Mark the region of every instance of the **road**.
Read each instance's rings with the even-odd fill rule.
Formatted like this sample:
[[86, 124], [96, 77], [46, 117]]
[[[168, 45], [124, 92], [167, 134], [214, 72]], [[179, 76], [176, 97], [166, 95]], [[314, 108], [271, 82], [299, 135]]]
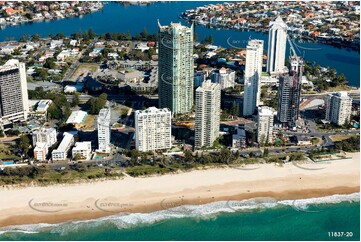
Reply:
[[[329, 94], [333, 93], [335, 92], [322, 92], [324, 93], [308, 94], [301, 94], [301, 98], [318, 98], [322, 99], [323, 98]], [[356, 89], [358, 90], [351, 90], [347, 91], [350, 97], [351, 97], [355, 100], [360, 100], [360, 89]]]
[[[110, 159], [106, 160], [102, 159], [96, 160], [82, 161], [78, 163], [81, 163], [82, 163], [86, 165], [95, 166], [109, 166], [120, 167], [124, 167], [127, 163], [129, 159], [119, 153], [115, 153], [115, 155]], [[78, 162], [72, 162], [74, 163], [69, 162], [67, 163], [50, 163], [48, 164], [51, 169], [56, 170], [61, 170], [63, 166], [64, 167], [67, 169], [72, 165], [77, 163]]]

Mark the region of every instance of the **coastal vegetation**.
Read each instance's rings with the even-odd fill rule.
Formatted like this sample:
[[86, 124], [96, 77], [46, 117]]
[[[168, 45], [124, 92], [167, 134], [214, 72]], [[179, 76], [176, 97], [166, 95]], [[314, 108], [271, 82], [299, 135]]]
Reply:
[[86, 165], [81, 163], [76, 163], [78, 164], [68, 166], [70, 167], [68, 168], [56, 170], [52, 170], [49, 166], [44, 164], [40, 166], [22, 166], [11, 168], [12, 167], [7, 167], [0, 171], [0, 185], [24, 185], [32, 183], [39, 185], [46, 185], [62, 183], [73, 183], [90, 180], [90, 179], [111, 178], [118, 178], [123, 176], [119, 169], [106, 168], [102, 167], [102, 168], [95, 166]]
[[348, 152], [356, 152], [360, 151], [360, 136], [356, 136], [357, 135], [350, 137], [350, 138], [338, 141], [335, 142], [335, 149], [340, 150], [342, 150]]
[[[272, 163], [281, 165], [285, 160], [303, 160], [304, 156], [300, 153], [291, 154], [287, 159], [287, 155], [268, 156], [263, 158], [257, 157], [252, 152], [248, 158], [242, 158], [238, 151], [234, 153], [224, 147], [218, 152], [209, 152], [205, 151], [194, 154], [189, 150], [185, 150], [183, 156], [167, 157], [152, 153], [154, 152], [141, 153], [134, 150], [124, 152], [131, 158], [121, 166], [111, 165], [99, 166], [95, 164], [89, 164], [80, 162], [69, 165], [68, 164], [58, 165], [56, 169], [51, 165], [45, 164], [31, 165], [27, 165], [15, 167], [7, 167], [0, 171], [0, 185], [25, 185], [33, 183], [40, 185], [48, 185], [62, 183], [70, 183], [85, 182], [90, 180], [110, 178], [111, 179], [123, 177], [123, 172], [133, 177], [156, 175], [161, 175], [171, 173], [185, 172], [197, 169], [220, 168], [234, 168], [241, 167], [245, 165], [267, 163]], [[29, 145], [25, 140], [23, 146]]]
[[332, 90], [333, 92], [336, 87], [343, 87], [342, 90], [346, 85], [347, 87], [348, 82], [344, 74], [337, 74], [336, 70], [335, 69], [325, 68], [321, 68], [321, 66], [314, 62], [310, 63], [311, 62], [306, 62], [305, 65], [305, 69], [304, 71], [307, 78], [309, 80], [315, 85], [317, 86], [319, 92]]

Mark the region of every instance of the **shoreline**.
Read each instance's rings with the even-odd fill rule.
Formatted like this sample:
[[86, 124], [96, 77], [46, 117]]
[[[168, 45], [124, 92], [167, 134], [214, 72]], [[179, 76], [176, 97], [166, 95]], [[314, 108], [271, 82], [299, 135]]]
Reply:
[[270, 197], [277, 201], [323, 197], [338, 194], [350, 194], [360, 191], [360, 180], [359, 161], [360, 153], [351, 153], [352, 159], [332, 161], [326, 164], [312, 164], [314, 170], [301, 169], [291, 164], [280, 167], [270, 164], [266, 164], [255, 170], [243, 170], [232, 168], [201, 170], [184, 173], [142, 178], [127, 177], [122, 180], [109, 180], [100, 182], [42, 187], [10, 188], [0, 188], [0, 227], [19, 225], [43, 223], [60, 223], [69, 221], [94, 219], [122, 213], [144, 213], [169, 209], [185, 205], [198, 205], [221, 201], [240, 200], [261, 197]]
[[[303, 36], [294, 37], [292, 34], [290, 39], [295, 40], [299, 43], [303, 43], [322, 44], [329, 46], [331, 46], [337, 48], [349, 50], [357, 52], [360, 52], [360, 49], [358, 45], [352, 43], [356, 40], [350, 41], [335, 41], [331, 38], [327, 39], [323, 39], [307, 37]], [[252, 31], [257, 33], [261, 33], [265, 35], [268, 35], [268, 29], [266, 28], [259, 28], [261, 29], [245, 27], [243, 28], [238, 28], [223, 26], [216, 26], [210, 25], [205, 24], [195, 23], [196, 25], [209, 29], [213, 29], [230, 30], [240, 32], [250, 32]], [[182, 20], [189, 24], [191, 24], [191, 23], [188, 19], [180, 17]]]
[[[359, 192], [361, 187], [334, 187], [336, 188], [295, 191], [286, 191], [283, 193], [263, 192], [244, 194], [222, 197], [215, 199], [207, 198], [203, 199], [201, 203], [197, 199], [189, 200], [184, 204], [179, 204], [180, 206], [191, 205], [205, 205], [216, 202], [240, 201], [255, 198], [272, 198], [278, 201], [319, 198], [335, 195], [347, 195]], [[0, 229], [10, 226], [24, 225], [44, 223], [49, 224], [59, 224], [74, 221], [82, 221], [102, 218], [123, 213], [125, 215], [131, 212], [123, 209], [118, 211], [111, 212], [99, 211], [85, 214], [84, 211], [76, 211], [69, 213], [54, 215], [18, 215], [4, 221], [0, 221]], [[149, 213], [159, 211], [164, 211], [171, 208], [164, 208], [158, 203], [141, 206], [132, 209], [131, 213]]]

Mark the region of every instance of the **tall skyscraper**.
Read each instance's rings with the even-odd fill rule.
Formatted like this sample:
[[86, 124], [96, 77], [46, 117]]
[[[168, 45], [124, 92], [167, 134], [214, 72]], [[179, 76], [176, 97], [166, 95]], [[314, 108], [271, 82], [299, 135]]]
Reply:
[[256, 109], [256, 106], [258, 106], [260, 101], [260, 77], [262, 73], [263, 53], [263, 40], [249, 40], [246, 51], [246, 62], [244, 78], [244, 89], [243, 112], [244, 116], [252, 115]]
[[8, 61], [4, 65], [0, 67], [0, 123], [7, 124], [16, 121], [21, 121], [26, 120], [29, 110], [28, 98], [27, 85], [25, 64], [18, 61], [18, 60], [13, 59]]
[[158, 84], [159, 104], [159, 108], [169, 108], [173, 114], [180, 114], [190, 112], [192, 111], [193, 101], [194, 70], [193, 49], [193, 25], [190, 27], [183, 26], [179, 23], [172, 23], [168, 26], [161, 26], [158, 21], [159, 30], [158, 59], [158, 70], [159, 80]]
[[209, 79], [208, 81], [203, 82], [202, 86], [196, 89], [196, 103], [195, 126], [195, 147], [199, 148], [204, 146], [208, 147], [212, 146], [214, 141], [219, 137], [220, 117], [220, 103], [221, 89], [220, 84], [216, 83], [212, 83]]
[[284, 73], [285, 67], [286, 44], [287, 32], [287, 25], [279, 15], [275, 21], [271, 21], [269, 25], [268, 47], [267, 64], [267, 72], [272, 73], [270, 74], [277, 73]]
[[274, 119], [273, 112], [274, 112], [272, 108], [264, 106], [260, 107], [258, 107], [257, 124], [257, 142], [262, 144], [268, 143], [272, 143], [273, 141], [273, 124]]
[[301, 80], [303, 72], [303, 60], [299, 57], [293, 57], [290, 59], [291, 69], [289, 74], [280, 76], [279, 82], [278, 97], [278, 108], [277, 117], [280, 122], [285, 126], [294, 127], [299, 115], [300, 96], [301, 86]]
[[111, 149], [110, 147], [111, 129], [110, 123], [111, 113], [110, 109], [105, 108], [100, 110], [97, 120], [98, 138], [98, 151], [106, 153], [109, 153]]
[[326, 102], [326, 120], [331, 121], [331, 122], [341, 126], [345, 124], [346, 122], [350, 122], [350, 120], [352, 109], [352, 98], [348, 96], [347, 92], [339, 92], [335, 93], [329, 94]]
[[166, 108], [162, 109], [158, 109], [154, 107], [150, 107], [145, 110], [139, 110], [135, 111], [135, 133], [136, 149], [139, 151], [144, 152], [171, 148], [171, 111]]

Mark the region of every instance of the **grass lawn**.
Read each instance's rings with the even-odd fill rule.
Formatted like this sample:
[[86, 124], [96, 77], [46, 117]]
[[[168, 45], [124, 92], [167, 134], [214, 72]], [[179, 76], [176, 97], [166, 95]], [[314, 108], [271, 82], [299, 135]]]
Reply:
[[352, 135], [333, 135], [329, 137], [331, 138], [333, 142], [337, 141], [341, 141], [352, 137]]
[[74, 72], [72, 76], [69, 79], [69, 80], [76, 81], [77, 77], [78, 78], [83, 72], [85, 76], [88, 72], [92, 73], [96, 72], [99, 68], [99, 65], [95, 63], [81, 63]]
[[339, 85], [341, 86], [331, 87], [327, 89], [328, 92], [333, 91], [331, 92], [342, 91], [347, 91], [353, 89], [349, 86], [345, 85]]
[[94, 127], [94, 121], [96, 117], [96, 115], [94, 115], [88, 114], [84, 123], [83, 129], [93, 129]]
[[0, 143], [0, 159], [10, 159], [12, 158], [17, 159], [21, 159], [21, 158], [13, 154], [12, 154], [11, 150], [11, 146], [16, 144], [14, 143], [16, 142], [12, 142], [10, 143]]
[[322, 139], [317, 137], [311, 139], [311, 143], [314, 145], [318, 145], [322, 144]]

